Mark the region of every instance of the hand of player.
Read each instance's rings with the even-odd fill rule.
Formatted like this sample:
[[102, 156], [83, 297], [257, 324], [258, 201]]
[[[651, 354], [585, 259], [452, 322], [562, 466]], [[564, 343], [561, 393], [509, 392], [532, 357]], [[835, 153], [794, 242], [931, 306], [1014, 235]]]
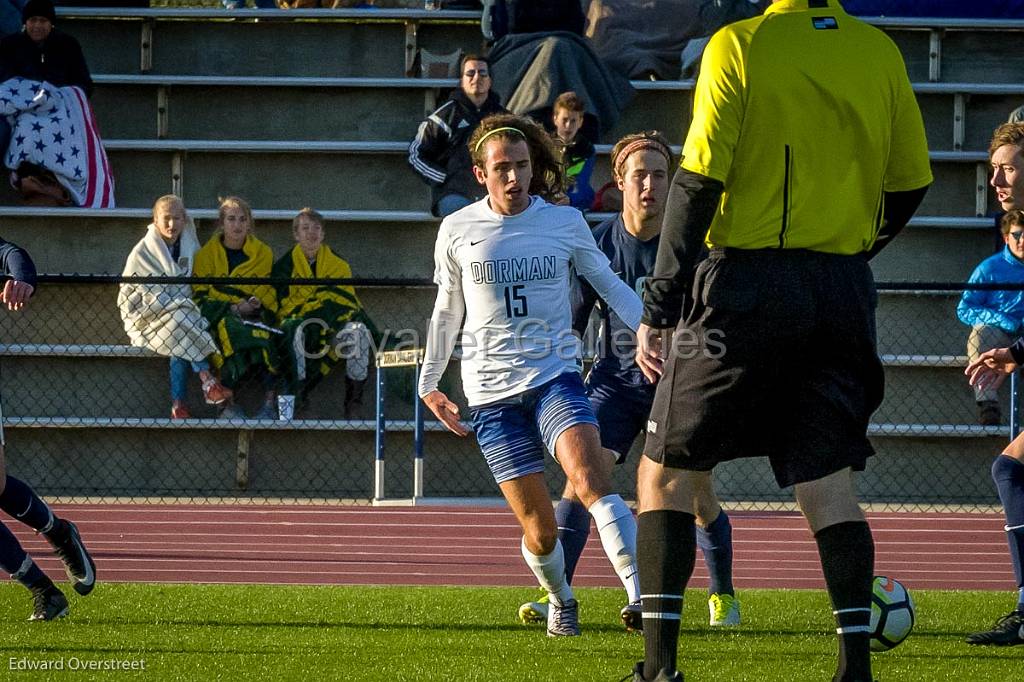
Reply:
[[969, 364], [965, 371], [971, 386], [981, 389], [996, 389], [1004, 382], [1005, 378], [1017, 368], [1017, 364], [1007, 347], [989, 350], [980, 355], [977, 360]]
[[670, 330], [666, 329], [655, 329], [642, 323], [637, 331], [636, 363], [650, 383], [657, 383], [664, 371], [664, 352], [665, 342]]
[[448, 399], [446, 395], [438, 390], [434, 390], [422, 398], [423, 401], [435, 416], [452, 432], [459, 436], [463, 437], [467, 436], [469, 432], [459, 421], [459, 409], [457, 405]]
[[7, 280], [0, 295], [0, 302], [5, 303], [9, 310], [20, 310], [28, 301], [34, 291], [34, 287], [30, 284], [19, 280]]

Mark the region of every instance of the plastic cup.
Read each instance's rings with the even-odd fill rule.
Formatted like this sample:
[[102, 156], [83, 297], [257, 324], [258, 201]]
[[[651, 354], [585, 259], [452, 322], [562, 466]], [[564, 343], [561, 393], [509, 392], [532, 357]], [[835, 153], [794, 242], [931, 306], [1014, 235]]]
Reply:
[[295, 406], [295, 395], [280, 395], [277, 397], [278, 405], [278, 420], [287, 421], [293, 419]]

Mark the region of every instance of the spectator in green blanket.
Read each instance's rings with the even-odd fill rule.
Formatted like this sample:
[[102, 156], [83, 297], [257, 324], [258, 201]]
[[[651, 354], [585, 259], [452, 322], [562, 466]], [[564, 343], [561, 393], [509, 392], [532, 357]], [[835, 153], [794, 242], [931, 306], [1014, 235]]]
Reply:
[[[274, 288], [268, 284], [241, 284], [198, 284], [194, 286], [194, 295], [202, 313], [209, 323], [223, 360], [220, 370], [222, 383], [233, 390], [249, 375], [258, 375], [265, 391], [263, 404], [253, 417], [257, 419], [277, 419], [276, 388], [280, 367], [279, 345], [282, 332], [272, 326], [276, 321], [277, 301]], [[254, 236], [252, 213], [248, 203], [237, 197], [227, 197], [221, 201], [219, 209], [218, 230], [195, 255], [194, 272], [195, 277], [228, 277], [249, 278], [270, 276], [273, 262], [272, 249]], [[238, 406], [231, 405], [221, 415], [230, 418], [245, 418]]]
[[[307, 284], [277, 284], [278, 322], [284, 333], [286, 391], [305, 399], [313, 387], [341, 361], [346, 361], [344, 415], [346, 419], [358, 419], [370, 362], [371, 330], [375, 330], [352, 286], [336, 284], [311, 285]], [[273, 277], [282, 279], [329, 278], [347, 279], [352, 277], [350, 265], [324, 244], [324, 217], [312, 208], [303, 208], [292, 221], [295, 246], [274, 264]]]

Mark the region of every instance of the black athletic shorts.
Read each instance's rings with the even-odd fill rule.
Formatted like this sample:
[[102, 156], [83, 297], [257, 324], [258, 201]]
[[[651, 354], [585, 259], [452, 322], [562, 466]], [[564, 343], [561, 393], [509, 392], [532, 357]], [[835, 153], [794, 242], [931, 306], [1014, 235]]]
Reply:
[[768, 456], [780, 487], [814, 480], [848, 467], [861, 471], [873, 450], [866, 435], [869, 418], [881, 402], [884, 389], [883, 371], [876, 349], [875, 311], [877, 295], [869, 266], [864, 256], [842, 256], [802, 250], [756, 250], [714, 249], [694, 274], [693, 305], [677, 328], [647, 426], [646, 456], [673, 468], [707, 472], [720, 462], [743, 457]]

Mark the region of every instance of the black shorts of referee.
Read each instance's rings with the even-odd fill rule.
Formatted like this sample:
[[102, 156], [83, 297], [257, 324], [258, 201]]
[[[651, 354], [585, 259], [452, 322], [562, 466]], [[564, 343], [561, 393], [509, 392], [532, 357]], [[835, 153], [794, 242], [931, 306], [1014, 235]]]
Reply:
[[720, 462], [745, 457], [768, 456], [780, 487], [815, 480], [848, 467], [861, 471], [873, 450], [866, 435], [869, 418], [881, 402], [884, 390], [883, 370], [877, 354], [875, 319], [877, 292], [865, 255], [837, 255], [804, 250], [743, 250], [714, 248], [694, 273], [693, 304], [677, 328], [648, 422], [645, 456], [672, 468], [707, 472]]

